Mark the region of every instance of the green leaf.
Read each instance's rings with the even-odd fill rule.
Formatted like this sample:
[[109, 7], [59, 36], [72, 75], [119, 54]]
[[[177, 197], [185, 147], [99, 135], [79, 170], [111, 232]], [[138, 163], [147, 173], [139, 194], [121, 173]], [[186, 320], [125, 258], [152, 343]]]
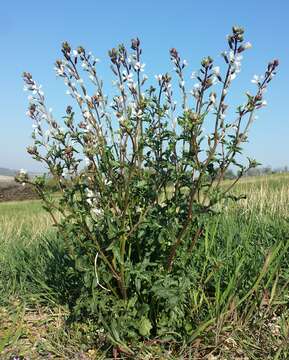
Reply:
[[150, 331], [152, 327], [150, 320], [145, 317], [142, 317], [139, 324], [139, 331], [142, 336], [146, 336], [150, 334]]

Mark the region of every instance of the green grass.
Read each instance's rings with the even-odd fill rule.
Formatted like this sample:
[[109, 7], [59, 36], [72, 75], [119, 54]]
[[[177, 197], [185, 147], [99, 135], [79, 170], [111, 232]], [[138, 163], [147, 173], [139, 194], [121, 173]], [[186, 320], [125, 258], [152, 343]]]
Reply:
[[[198, 276], [199, 286], [192, 290], [194, 300], [190, 309], [201, 321], [192, 324], [193, 328], [190, 346], [181, 344], [173, 344], [166, 346], [156, 340], [142, 345], [135, 352], [134, 359], [289, 359], [289, 290], [289, 221], [289, 175], [273, 175], [268, 177], [244, 178], [237, 186], [236, 193], [247, 193], [247, 198], [236, 204], [228, 204], [223, 212], [207, 224], [203, 238], [195, 247], [192, 255]], [[68, 296], [65, 269], [68, 265], [63, 244], [57, 237], [51, 226], [50, 218], [42, 209], [39, 201], [0, 204], [0, 349], [1, 359], [7, 359], [14, 354], [21, 354], [34, 359], [46, 359], [50, 353], [52, 358], [69, 359], [73, 358], [100, 359], [111, 359], [111, 349], [106, 346], [102, 335], [92, 331], [92, 324], [75, 324], [68, 329], [65, 320], [67, 316], [66, 300]], [[120, 354], [124, 359], [126, 354]]]

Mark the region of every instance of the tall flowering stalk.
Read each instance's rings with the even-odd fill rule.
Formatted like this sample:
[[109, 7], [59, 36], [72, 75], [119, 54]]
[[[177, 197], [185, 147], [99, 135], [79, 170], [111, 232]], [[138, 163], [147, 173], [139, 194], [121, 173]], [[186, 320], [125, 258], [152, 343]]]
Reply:
[[[27, 149], [34, 159], [43, 163], [57, 182], [61, 197], [53, 197], [45, 191], [45, 178], [30, 180], [19, 174], [19, 181], [30, 182], [35, 185], [60, 232], [67, 242], [68, 253], [75, 262], [75, 268], [85, 275], [84, 290], [79, 289], [79, 298], [98, 298], [96, 307], [105, 319], [111, 311], [100, 305], [104, 301], [111, 304], [122, 298], [128, 305], [132, 300], [137, 309], [136, 317], [146, 318], [157, 333], [159, 314], [151, 312], [147, 306], [152, 301], [158, 302], [152, 287], [147, 288], [144, 279], [146, 275], [152, 279], [160, 274], [175, 277], [190, 261], [190, 254], [201, 235], [206, 217], [213, 214], [217, 204], [233, 197], [230, 190], [246, 171], [256, 165], [256, 161], [250, 159], [247, 165], [237, 160], [237, 155], [242, 153], [242, 144], [246, 142], [256, 111], [266, 105], [264, 94], [278, 67], [278, 59], [270, 62], [263, 76], [252, 78], [257, 87], [254, 94], [246, 93], [246, 102], [236, 108], [236, 117], [231, 119], [227, 98], [233, 81], [239, 75], [243, 53], [252, 46], [244, 40], [244, 29], [233, 26], [232, 34], [228, 36], [228, 50], [222, 53], [225, 70], [216, 65], [210, 56], [201, 61], [200, 69], [190, 77], [196, 82], [190, 88], [185, 84], [187, 61], [182, 59], [175, 47], [169, 51], [177, 79], [177, 88], [173, 89], [172, 73], [157, 74], [155, 81], [148, 85], [139, 38], [132, 39], [130, 52], [123, 44], [109, 51], [110, 65], [114, 78], [114, 95], [110, 98], [104, 93], [103, 83], [98, 74], [98, 59], [81, 47], [74, 50], [66, 41], [62, 46], [63, 58], [56, 61], [55, 68], [57, 76], [61, 77], [74, 104], [67, 107], [62, 121], [55, 119], [52, 111], [46, 107], [44, 92], [28, 72], [23, 73], [25, 89], [30, 91], [28, 115], [33, 121], [33, 144]], [[240, 170], [236, 180], [228, 185], [223, 185], [222, 180], [228, 168], [234, 166]], [[209, 133], [205, 133], [204, 122], [209, 119]], [[81, 307], [78, 297], [73, 305]], [[96, 296], [106, 293], [106, 300]], [[181, 100], [181, 105], [177, 106], [176, 98]], [[173, 95], [178, 89], [181, 95]], [[117, 311], [125, 311], [120, 305]], [[160, 304], [157, 311], [163, 311]]]

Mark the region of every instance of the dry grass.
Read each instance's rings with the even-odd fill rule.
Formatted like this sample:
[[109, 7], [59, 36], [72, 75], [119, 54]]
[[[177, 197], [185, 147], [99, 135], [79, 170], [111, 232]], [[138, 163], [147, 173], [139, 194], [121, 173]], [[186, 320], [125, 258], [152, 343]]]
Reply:
[[[234, 209], [241, 209], [246, 212], [257, 214], [261, 217], [264, 215], [279, 216], [289, 216], [289, 174], [277, 174], [273, 175], [243, 178], [232, 192], [237, 195], [246, 195], [246, 199], [243, 199], [233, 206]], [[232, 211], [232, 203], [227, 207], [227, 211]], [[230, 182], [225, 180], [224, 184], [226, 185]]]

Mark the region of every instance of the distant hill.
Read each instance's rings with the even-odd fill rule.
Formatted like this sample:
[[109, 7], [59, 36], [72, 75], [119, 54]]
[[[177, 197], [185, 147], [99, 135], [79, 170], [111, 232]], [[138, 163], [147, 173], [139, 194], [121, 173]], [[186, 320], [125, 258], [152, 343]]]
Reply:
[[[15, 175], [19, 172], [19, 168], [18, 170], [12, 169], [1, 167], [0, 168], [0, 176], [4, 176], [15, 177]], [[28, 174], [33, 177], [36, 176], [44, 174], [42, 173], [44, 172], [40, 172], [30, 171], [28, 169]]]
[[10, 169], [6, 168], [0, 167], [0, 175], [5, 176], [15, 176], [17, 172], [17, 170]]

